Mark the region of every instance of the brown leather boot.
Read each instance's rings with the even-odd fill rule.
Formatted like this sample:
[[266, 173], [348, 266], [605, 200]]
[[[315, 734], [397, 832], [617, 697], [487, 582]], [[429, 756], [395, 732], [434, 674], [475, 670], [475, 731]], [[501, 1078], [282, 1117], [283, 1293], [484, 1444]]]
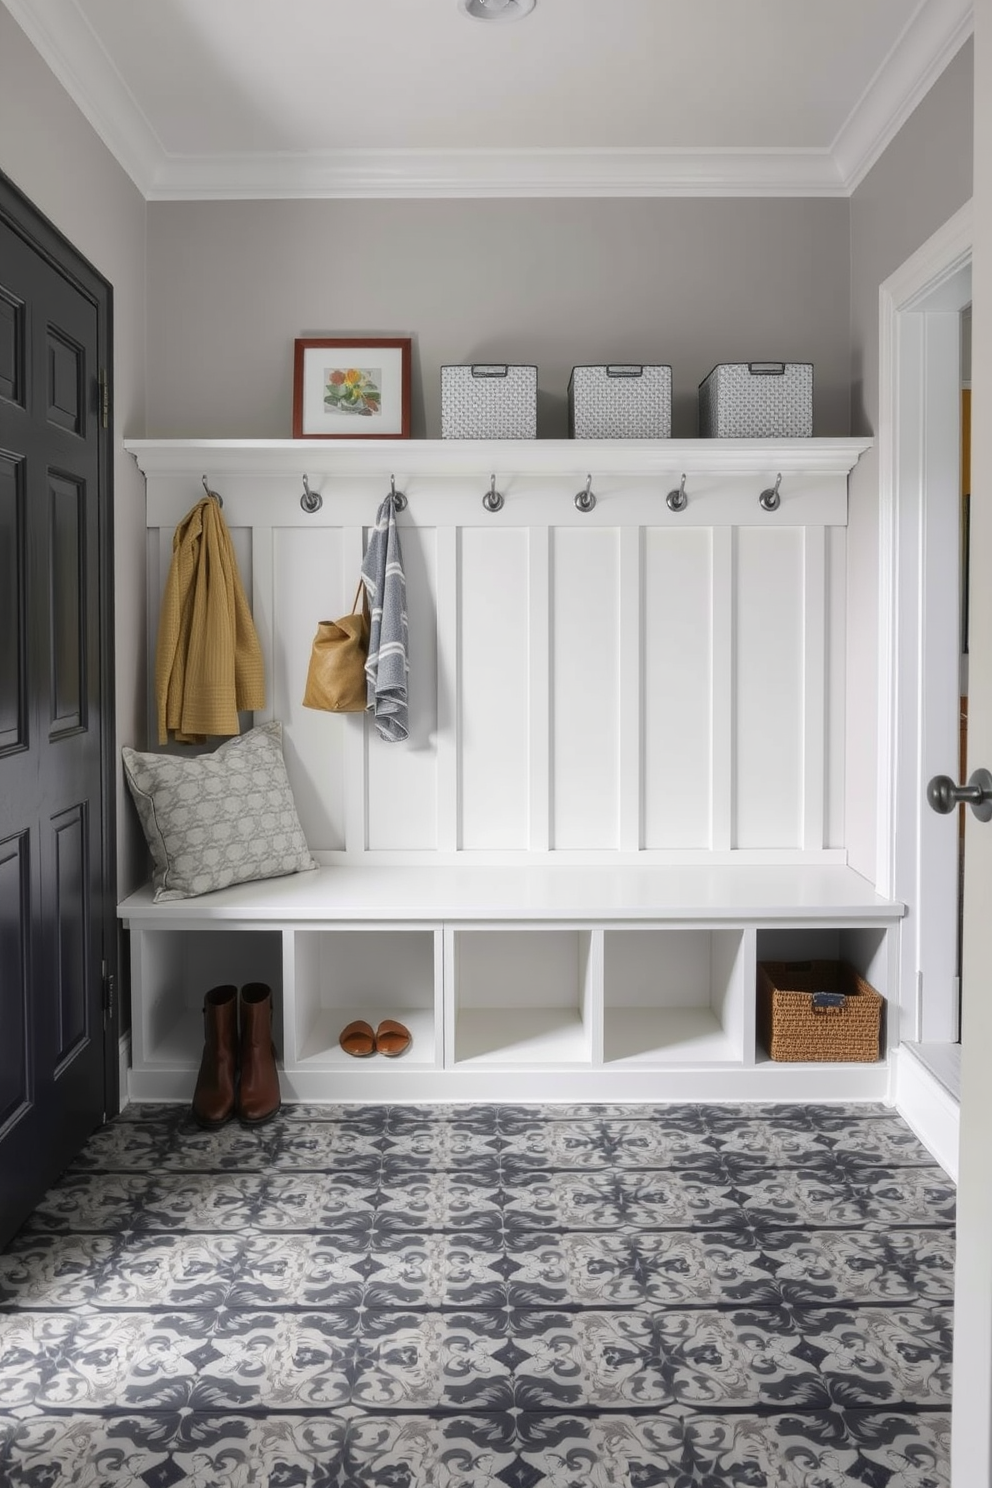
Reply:
[[222, 985], [209, 990], [205, 997], [203, 1010], [205, 1043], [191, 1108], [192, 1117], [201, 1128], [218, 1129], [232, 1117], [235, 1107], [235, 1082], [237, 1047], [237, 988], [233, 985]]
[[270, 987], [261, 983], [248, 983], [241, 989], [240, 1008], [240, 1081], [237, 1098], [237, 1112], [241, 1121], [248, 1125], [258, 1125], [271, 1119], [280, 1108], [281, 1101], [272, 1032], [272, 996]]

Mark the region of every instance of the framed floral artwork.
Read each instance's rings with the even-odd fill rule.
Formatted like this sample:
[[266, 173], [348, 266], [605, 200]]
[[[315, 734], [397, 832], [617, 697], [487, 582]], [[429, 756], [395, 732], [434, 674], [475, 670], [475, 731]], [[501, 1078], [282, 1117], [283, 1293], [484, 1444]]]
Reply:
[[302, 339], [295, 340], [294, 373], [293, 438], [410, 438], [411, 338], [369, 338], [362, 340], [334, 338]]

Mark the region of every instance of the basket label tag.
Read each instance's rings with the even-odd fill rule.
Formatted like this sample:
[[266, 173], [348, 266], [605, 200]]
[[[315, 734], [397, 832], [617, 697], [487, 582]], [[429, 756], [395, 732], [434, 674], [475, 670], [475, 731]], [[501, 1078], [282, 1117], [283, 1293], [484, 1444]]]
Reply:
[[813, 991], [812, 996], [812, 1004], [815, 1011], [840, 1010], [844, 1008], [846, 1001], [846, 995], [842, 993], [823, 991]]

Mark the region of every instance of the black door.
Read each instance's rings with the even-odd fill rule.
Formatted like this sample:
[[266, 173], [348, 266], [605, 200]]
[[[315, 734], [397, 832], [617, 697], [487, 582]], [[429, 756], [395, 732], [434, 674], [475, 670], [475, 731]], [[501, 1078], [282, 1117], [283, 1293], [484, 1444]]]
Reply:
[[113, 912], [113, 798], [108, 786], [112, 730], [109, 439], [102, 414], [110, 323], [110, 288], [0, 176], [0, 1244], [9, 1238], [109, 1109], [108, 1078], [116, 1086], [116, 1060], [106, 1057], [115, 1040], [109, 1003], [116, 963]]

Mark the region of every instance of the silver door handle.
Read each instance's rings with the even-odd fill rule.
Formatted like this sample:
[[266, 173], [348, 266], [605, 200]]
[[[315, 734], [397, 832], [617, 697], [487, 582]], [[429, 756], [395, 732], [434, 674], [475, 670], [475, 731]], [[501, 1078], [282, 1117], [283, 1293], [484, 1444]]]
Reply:
[[982, 767], [973, 772], [967, 785], [956, 785], [949, 776], [934, 776], [928, 784], [926, 794], [929, 805], [938, 813], [949, 814], [960, 804], [969, 804], [978, 821], [987, 822], [992, 820], [992, 773]]

